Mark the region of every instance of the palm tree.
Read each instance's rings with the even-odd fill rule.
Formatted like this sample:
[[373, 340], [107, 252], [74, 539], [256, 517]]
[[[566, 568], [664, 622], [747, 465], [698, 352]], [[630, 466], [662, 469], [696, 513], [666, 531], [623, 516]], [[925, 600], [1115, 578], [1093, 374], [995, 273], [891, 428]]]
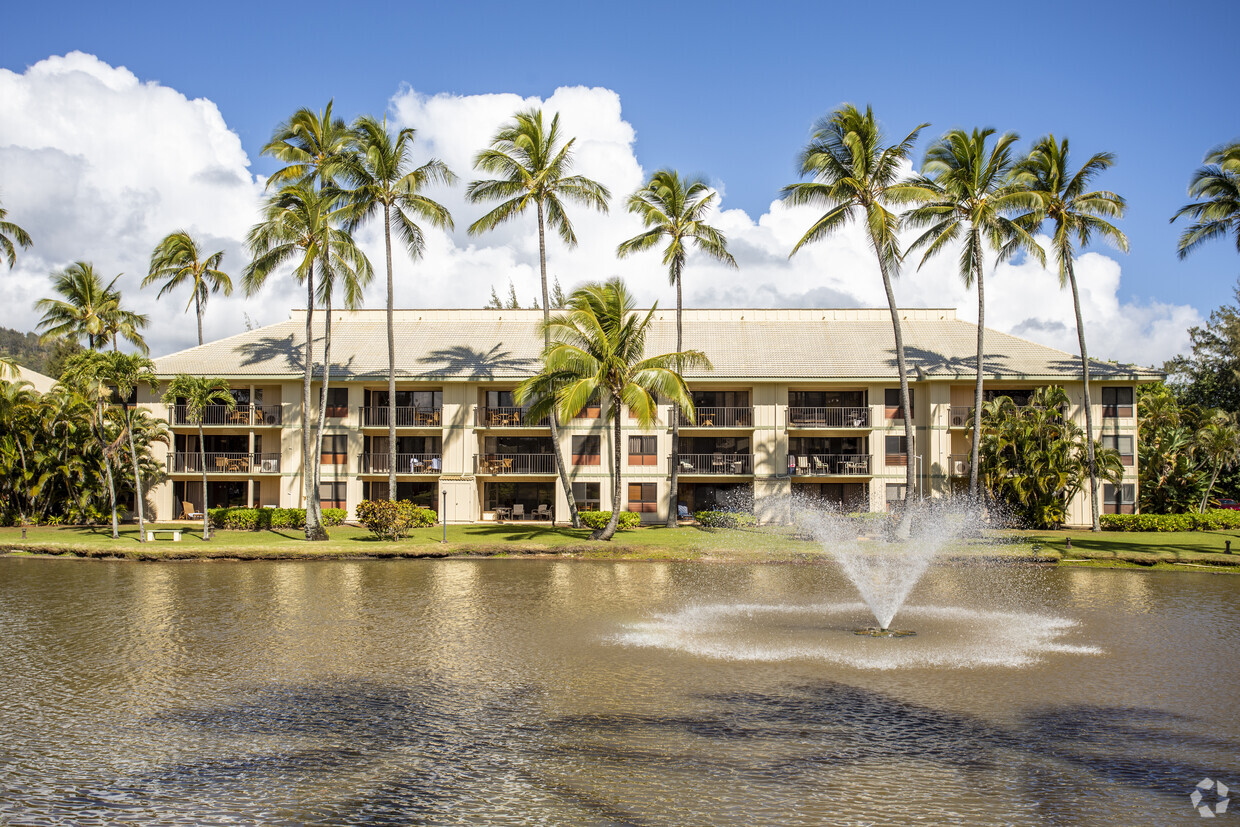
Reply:
[[532, 400], [531, 415], [537, 418], [553, 411], [566, 418], [573, 416], [592, 398], [605, 394], [610, 398], [607, 416], [613, 424], [612, 513], [607, 525], [591, 534], [591, 539], [610, 540], [617, 528], [621, 496], [621, 405], [627, 405], [642, 427], [650, 427], [657, 419], [657, 398], [663, 397], [682, 407], [691, 423], [694, 418], [693, 401], [680, 371], [684, 367], [712, 367], [701, 351], [684, 351], [646, 357], [645, 344], [656, 307], [640, 317], [635, 311], [635, 302], [619, 277], [603, 283], [588, 284], [572, 292], [567, 311], [550, 317], [541, 327], [550, 343], [544, 353], [544, 370], [519, 385], [514, 394], [521, 404]]
[[202, 317], [210, 293], [222, 292], [226, 296], [231, 294], [233, 287], [230, 277], [220, 269], [223, 253], [219, 251], [205, 256], [195, 239], [186, 230], [178, 230], [165, 237], [153, 251], [148, 274], [141, 283], [142, 288], [163, 281], [156, 298], [160, 298], [186, 284], [191, 285], [192, 297], [186, 307], [187, 312], [191, 304], [195, 308], [197, 320], [198, 344], [203, 345]]
[[37, 449], [35, 441], [40, 430], [41, 416], [39, 398], [30, 383], [22, 381], [0, 381], [0, 491], [5, 493], [4, 498], [17, 509], [21, 525], [25, 525], [35, 499], [50, 477], [46, 471], [42, 471], [32, 455]]
[[134, 436], [135, 425], [129, 405], [129, 397], [142, 384], [154, 390], [157, 386], [153, 362], [147, 357], [137, 354], [124, 354], [113, 352], [104, 355], [102, 366], [104, 380], [115, 390], [122, 407], [124, 426], [128, 439], [135, 482], [135, 498], [139, 524], [139, 542], [145, 540], [144, 512], [144, 491], [139, 466], [139, 459]]
[[[682, 179], [676, 170], [661, 170], [654, 173], [645, 186], [630, 196], [627, 206], [629, 212], [641, 217], [646, 231], [621, 243], [616, 250], [621, 259], [634, 253], [651, 249], [666, 237], [667, 243], [663, 251], [663, 263], [668, 266], [670, 284], [676, 287], [676, 352], [683, 350], [682, 320], [682, 276], [690, 241], [702, 252], [733, 267], [738, 266], [727, 248], [726, 236], [705, 221], [713, 207], [718, 194], [699, 178]], [[679, 462], [678, 411], [672, 410], [672, 445], [669, 508], [666, 524], [668, 528], [676, 528], [678, 518], [677, 495]]]
[[1086, 191], [1091, 179], [1114, 164], [1112, 153], [1095, 153], [1079, 170], [1072, 172], [1069, 167], [1069, 139], [1057, 141], [1052, 134], [1036, 142], [1029, 156], [1017, 165], [1017, 181], [1039, 197], [1038, 207], [1016, 221], [1031, 232], [1038, 232], [1048, 219], [1055, 226], [1050, 244], [1058, 266], [1060, 286], [1071, 285], [1081, 358], [1087, 439], [1092, 530], [1100, 531], [1098, 495], [1098, 471], [1094, 453], [1094, 434], [1088, 358], [1077, 282], [1074, 271], [1075, 245], [1086, 246], [1095, 236], [1107, 239], [1126, 252], [1129, 243], [1124, 233], [1105, 219], [1123, 217], [1126, 204], [1122, 197], [1110, 191]]
[[1205, 241], [1229, 234], [1235, 235], [1237, 249], [1240, 250], [1240, 140], [1211, 150], [1204, 159], [1205, 165], [1195, 171], [1188, 187], [1190, 197], [1200, 199], [1181, 208], [1172, 218], [1172, 223], [1185, 215], [1195, 221], [1185, 229], [1177, 243], [1178, 258], [1183, 259]]
[[[516, 113], [512, 121], [502, 126], [492, 139], [489, 147], [474, 156], [475, 169], [500, 176], [494, 179], [472, 181], [466, 190], [470, 202], [501, 201], [499, 205], [469, 227], [468, 234], [475, 235], [491, 230], [523, 213], [532, 203], [536, 208], [539, 239], [539, 257], [545, 346], [550, 347], [550, 307], [546, 262], [545, 225], [550, 224], [569, 248], [577, 245], [577, 239], [564, 207], [564, 199], [607, 213], [610, 193], [604, 185], [583, 176], [568, 174], [572, 166], [574, 137], [562, 142], [558, 114], [553, 117], [549, 129], [544, 128], [542, 111], [532, 109]], [[554, 460], [568, 503], [573, 526], [580, 527], [580, 521], [559, 442], [558, 415], [553, 410], [550, 420]]]
[[[923, 164], [922, 173], [909, 197], [923, 203], [905, 215], [905, 220], [913, 227], [930, 227], [909, 249], [925, 248], [919, 267], [950, 244], [963, 238], [958, 270], [967, 288], [976, 283], [978, 296], [976, 375], [973, 434], [980, 434], [983, 396], [984, 318], [984, 244], [990, 245], [999, 263], [1023, 249], [1044, 263], [1046, 254], [1027, 231], [1008, 217], [1012, 212], [1037, 208], [1038, 199], [1009, 180], [1014, 164], [1012, 147], [1019, 137], [1014, 133], [1005, 133], [991, 146], [987, 146], [995, 129], [974, 129], [972, 133], [953, 129], [930, 146]], [[979, 443], [975, 437], [972, 446], [969, 493], [975, 499], [978, 495], [978, 471]]]
[[1213, 465], [1212, 475], [1201, 503], [1199, 511], [1203, 514], [1222, 467], [1234, 466], [1240, 459], [1240, 429], [1237, 425], [1234, 415], [1219, 412], [1204, 426], [1197, 433], [1197, 444], [1205, 455], [1205, 459]]
[[[244, 270], [242, 281], [247, 296], [255, 294], [273, 272], [286, 263], [294, 264], [293, 275], [307, 287], [307, 308], [304, 350], [303, 403], [303, 477], [306, 500], [306, 540], [320, 540], [328, 538], [321, 520], [318, 491], [319, 460], [325, 419], [325, 406], [330, 377], [330, 302], [336, 281], [342, 281], [348, 306], [354, 306], [361, 300], [361, 289], [373, 276], [371, 265], [348, 232], [340, 227], [349, 208], [333, 185], [316, 191], [308, 182], [287, 185], [266, 205], [263, 222], [251, 229], [247, 241], [254, 259]], [[312, 454], [309, 425], [313, 364], [313, 313], [317, 297], [327, 302], [324, 343], [324, 368], [320, 412], [314, 444], [317, 448]], [[316, 288], [316, 269], [319, 281]]]
[[229, 410], [235, 409], [236, 402], [229, 390], [228, 380], [217, 377], [202, 377], [178, 374], [170, 382], [162, 398], [166, 404], [184, 404], [187, 421], [197, 424], [198, 430], [199, 464], [202, 475], [203, 495], [203, 541], [209, 541], [208, 491], [207, 467], [205, 457], [205, 439], [202, 423], [206, 408], [211, 405], [224, 405]]
[[87, 351], [70, 358], [66, 364], [62, 382], [68, 383], [76, 393], [80, 394], [93, 409], [92, 422], [93, 435], [100, 449], [108, 487], [111, 509], [112, 540], [119, 539], [116, 487], [112, 467], [119, 448], [120, 438], [113, 439], [108, 432], [108, 419], [106, 415], [106, 403], [113, 390], [108, 386], [106, 358], [104, 354], [94, 351]]
[[392, 261], [392, 233], [396, 234], [412, 260], [420, 259], [424, 249], [424, 234], [414, 218], [419, 218], [435, 227], [452, 229], [454, 225], [448, 209], [421, 192], [429, 185], [438, 182], [451, 185], [457, 178], [441, 161], [433, 159], [416, 168], [409, 167], [415, 131], [409, 128], [400, 130], [394, 141], [384, 123], [364, 115], [356, 121], [353, 129], [357, 159], [352, 174], [354, 189], [351, 197], [359, 213], [354, 220], [355, 224], [370, 218], [381, 210], [384, 230], [387, 278], [387, 302], [386, 309], [388, 361], [389, 500], [396, 500], [396, 402], [394, 309], [394, 285]]
[[[800, 174], [813, 180], [789, 185], [783, 189], [783, 199], [793, 205], [810, 204], [827, 210], [795, 245], [789, 257], [806, 245], [827, 237], [850, 222], [862, 219], [879, 266], [893, 326], [906, 444], [909, 455], [914, 451], [914, 434], [901, 322], [891, 283], [893, 277], [898, 276], [902, 257], [897, 235], [900, 219], [888, 206], [907, 202], [918, 192], [901, 172], [919, 132], [929, 124], [920, 124], [899, 144], [888, 146], [869, 106], [863, 115], [852, 103], [843, 105], [816, 123], [811, 141], [800, 153]], [[911, 505], [915, 488], [915, 463], [906, 462], [905, 504]]]
[[14, 244], [20, 245], [24, 249], [29, 249], [33, 243], [31, 238], [25, 230], [15, 223], [5, 220], [7, 216], [7, 210], [0, 206], [0, 251], [7, 259], [11, 270], [16, 264], [16, 253]]
[[140, 332], [148, 324], [148, 316], [123, 309], [121, 303], [121, 295], [115, 287], [119, 275], [106, 285], [90, 263], [79, 261], [70, 265], [61, 272], [53, 274], [53, 289], [62, 298], [42, 298], [33, 306], [44, 313], [37, 326], [42, 332], [42, 340], [47, 341], [55, 337], [64, 336], [74, 341], [85, 337], [89, 348], [96, 350], [110, 342], [116, 351], [118, 336], [123, 337], [144, 354], [149, 352]]

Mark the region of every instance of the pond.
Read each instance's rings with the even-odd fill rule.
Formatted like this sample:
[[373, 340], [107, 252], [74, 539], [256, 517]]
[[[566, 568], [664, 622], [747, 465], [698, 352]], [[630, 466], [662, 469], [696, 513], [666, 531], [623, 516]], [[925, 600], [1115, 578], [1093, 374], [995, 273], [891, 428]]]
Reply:
[[0, 823], [27, 824], [781, 824], [1159, 824], [1196, 822], [1190, 792], [1206, 777], [1240, 789], [1240, 725], [1231, 711], [1240, 681], [1240, 578], [1226, 575], [1005, 567], [933, 567], [897, 618], [915, 637], [875, 640], [851, 634], [873, 620], [832, 565], [479, 560], [157, 564], [4, 558], [0, 571]]

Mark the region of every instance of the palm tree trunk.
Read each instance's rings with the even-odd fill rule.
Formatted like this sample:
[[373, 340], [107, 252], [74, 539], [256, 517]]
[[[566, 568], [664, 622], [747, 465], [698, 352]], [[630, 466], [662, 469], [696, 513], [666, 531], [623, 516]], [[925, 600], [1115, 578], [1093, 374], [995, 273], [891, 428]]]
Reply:
[[980, 239], [974, 231], [972, 241], [975, 245], [976, 279], [978, 295], [977, 351], [975, 364], [976, 375], [973, 432], [972, 437], [969, 493], [970, 498], [976, 501], [979, 496], [978, 472], [980, 449], [980, 437], [983, 396], [984, 318], [984, 289]]
[[591, 539], [607, 541], [611, 540], [617, 529], [621, 495], [621, 398], [617, 395], [613, 395], [612, 402], [612, 411], [614, 427], [613, 461], [612, 482], [613, 486], [611, 515], [606, 525], [601, 529], [592, 533]]
[[324, 354], [324, 368], [319, 409], [319, 417], [316, 429], [315, 447], [313, 468], [315, 497], [313, 501], [316, 529], [313, 540], [328, 540], [328, 534], [322, 522], [321, 502], [318, 493], [321, 487], [321, 467], [322, 445], [326, 420], [327, 400], [330, 382], [331, 315], [332, 309], [330, 293], [324, 307], [325, 329]]
[[389, 488], [389, 501], [395, 502], [397, 485], [396, 476], [396, 414], [395, 395], [396, 389], [394, 351], [394, 289], [390, 227], [390, 205], [384, 201], [384, 222], [387, 271], [387, 306], [388, 382]]
[[912, 504], [915, 485], [915, 468], [913, 460], [915, 448], [913, 423], [904, 344], [900, 320], [886, 261], [881, 253], [877, 240], [872, 238], [872, 244], [875, 250], [892, 320], [900, 388], [901, 406], [906, 442], [906, 485], [905, 502], [906, 510]]
[[195, 290], [195, 300], [197, 323], [198, 342], [199, 346], [203, 345], [202, 313], [201, 298], [201, 294], [197, 288]]
[[101, 447], [101, 453], [109, 489], [111, 504], [111, 515], [112, 539], [119, 539], [116, 496], [114, 480], [108, 456], [108, 446], [106, 434], [102, 396], [97, 404], [99, 432], [99, 439]]
[[1098, 474], [1095, 453], [1092, 403], [1090, 390], [1089, 365], [1078, 288], [1074, 273], [1072, 260], [1069, 255], [1064, 262], [1067, 270], [1072, 291], [1082, 366], [1083, 388], [1086, 425], [1087, 458], [1089, 469], [1089, 497], [1091, 512], [1091, 527], [1094, 532], [1100, 531], [1098, 492]]
[[[559, 438], [558, 414], [554, 407], [549, 417], [554, 460], [558, 475], [568, 503], [571, 523], [574, 528], [580, 528], [581, 522], [562, 454]], [[549, 322], [549, 296], [547, 284], [545, 243], [544, 214], [543, 203], [539, 199], [537, 207], [542, 303], [542, 308], [545, 324]], [[549, 348], [550, 340], [550, 332], [545, 328], [544, 333], [545, 348]]]
[[1204, 513], [1211, 493], [1221, 469], [1222, 463], [1217, 463], [1206, 492], [1203, 498], [1199, 513]]
[[[668, 529], [675, 529], [678, 525], [678, 514], [679, 428], [679, 406], [674, 404], [671, 409], [672, 429], [670, 458], [671, 466], [670, 472], [669, 509], [665, 524]], [[676, 353], [683, 352], [681, 263], [677, 260], [673, 265], [673, 275], [676, 288], [677, 305], [676, 310]], [[678, 364], [677, 372], [683, 376], [683, 364]]]
[[139, 542], [145, 541], [143, 492], [137, 453], [133, 433], [133, 429], [127, 402], [122, 401], [122, 407], [128, 427], [128, 439], [135, 478], [135, 500], [139, 524]]
[[318, 523], [318, 495], [312, 464], [314, 460], [311, 450], [311, 425], [310, 421], [313, 359], [312, 358], [312, 320], [314, 308], [314, 269], [311, 261], [307, 276], [307, 286], [308, 296], [304, 346], [303, 411], [302, 443], [303, 453], [303, 484], [305, 499], [305, 540], [314, 540], [321, 531], [321, 527]]
[[210, 537], [209, 530], [209, 510], [208, 506], [209, 498], [207, 471], [205, 456], [205, 440], [200, 414], [198, 423], [200, 466], [200, 470], [202, 475], [203, 495], [202, 513], [203, 517], [203, 542], [209, 541]]

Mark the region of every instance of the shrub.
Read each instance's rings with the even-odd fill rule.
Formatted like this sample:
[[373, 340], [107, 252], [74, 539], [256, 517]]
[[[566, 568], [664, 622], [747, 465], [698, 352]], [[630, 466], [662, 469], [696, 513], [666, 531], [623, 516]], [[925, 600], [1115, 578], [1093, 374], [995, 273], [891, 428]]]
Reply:
[[1221, 509], [1214, 509], [1203, 513], [1163, 514], [1112, 514], [1100, 515], [1100, 524], [1103, 529], [1109, 531], [1152, 532], [1175, 532], [1205, 530], [1240, 530], [1240, 511]]
[[[211, 524], [218, 529], [227, 530], [255, 530], [305, 528], [305, 513], [303, 509], [283, 508], [270, 509], [238, 508], [213, 508], [208, 511]], [[347, 515], [346, 509], [328, 508], [323, 510], [323, 525], [328, 526], [338, 526], [343, 523]]]
[[[604, 528], [612, 516], [612, 511], [580, 511], [579, 515], [583, 523], [588, 527], [596, 530]], [[624, 511], [618, 517], [618, 529], [629, 529], [638, 527], [641, 523], [640, 513]]]
[[432, 526], [438, 523], [437, 514], [433, 511], [416, 505], [408, 500], [393, 501], [383, 499], [379, 500], [366, 500], [359, 503], [355, 509], [358, 522], [364, 526], [377, 536], [396, 540], [407, 536], [410, 530], [420, 527]]
[[694, 520], [703, 527], [714, 527], [731, 528], [752, 527], [757, 525], [757, 519], [755, 515], [749, 513], [705, 510], [694, 513]]

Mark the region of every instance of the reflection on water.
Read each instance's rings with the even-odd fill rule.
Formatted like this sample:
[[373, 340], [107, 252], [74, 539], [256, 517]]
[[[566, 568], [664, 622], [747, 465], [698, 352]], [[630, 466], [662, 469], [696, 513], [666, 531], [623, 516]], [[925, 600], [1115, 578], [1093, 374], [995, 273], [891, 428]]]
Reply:
[[[145, 824], [784, 824], [863, 823], [1079, 824], [1188, 823], [1190, 788], [1205, 775], [1240, 788], [1240, 728], [1228, 714], [1240, 673], [1236, 660], [1239, 577], [1138, 572], [933, 569], [901, 616], [922, 633], [909, 640], [871, 640], [843, 635], [868, 617], [847, 585], [828, 566], [605, 563], [519, 560], [145, 565], [0, 558], [0, 823]], [[873, 668], [894, 652], [905, 653], [897, 668]], [[777, 655], [750, 661], [736, 654], [757, 648]], [[779, 647], [833, 655], [784, 657]]]

